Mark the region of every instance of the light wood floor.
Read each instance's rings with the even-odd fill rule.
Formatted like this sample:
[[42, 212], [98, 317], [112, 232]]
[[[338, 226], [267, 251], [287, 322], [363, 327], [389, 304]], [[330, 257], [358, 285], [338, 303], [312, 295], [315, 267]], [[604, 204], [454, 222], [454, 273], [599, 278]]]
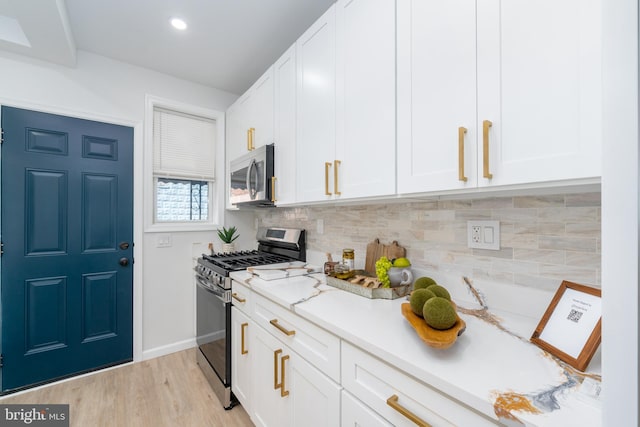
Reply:
[[0, 399], [0, 404], [20, 403], [37, 404], [70, 404], [70, 426], [139, 427], [185, 426], [202, 427], [244, 427], [253, 425], [244, 409], [239, 405], [228, 411], [224, 409], [210, 387], [195, 361], [195, 348], [153, 359], [44, 387], [28, 392]]

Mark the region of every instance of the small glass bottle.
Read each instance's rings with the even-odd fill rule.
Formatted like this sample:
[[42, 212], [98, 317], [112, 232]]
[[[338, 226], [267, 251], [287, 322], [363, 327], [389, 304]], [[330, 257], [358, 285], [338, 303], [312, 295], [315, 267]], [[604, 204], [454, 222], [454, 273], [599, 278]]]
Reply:
[[344, 264], [348, 266], [350, 270], [354, 270], [354, 249], [343, 249], [342, 262]]

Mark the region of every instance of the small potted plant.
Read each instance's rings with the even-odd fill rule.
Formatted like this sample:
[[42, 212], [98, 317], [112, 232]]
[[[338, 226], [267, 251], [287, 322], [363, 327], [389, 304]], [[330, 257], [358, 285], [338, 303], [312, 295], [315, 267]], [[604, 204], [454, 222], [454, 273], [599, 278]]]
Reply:
[[235, 252], [235, 245], [232, 243], [240, 236], [237, 233], [237, 229], [234, 225], [229, 228], [224, 227], [221, 229], [217, 229], [218, 236], [223, 242], [223, 253]]

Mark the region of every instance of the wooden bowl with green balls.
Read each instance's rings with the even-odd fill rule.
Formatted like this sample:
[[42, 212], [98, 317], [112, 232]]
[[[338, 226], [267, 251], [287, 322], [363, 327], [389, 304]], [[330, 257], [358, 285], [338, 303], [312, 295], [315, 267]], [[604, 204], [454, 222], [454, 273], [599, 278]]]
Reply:
[[449, 348], [466, 329], [466, 323], [458, 316], [455, 304], [451, 300], [449, 292], [430, 278], [423, 278], [416, 279], [413, 292], [410, 297], [410, 302], [401, 304], [402, 315], [407, 319], [418, 335], [426, 344], [434, 348], [443, 349]]

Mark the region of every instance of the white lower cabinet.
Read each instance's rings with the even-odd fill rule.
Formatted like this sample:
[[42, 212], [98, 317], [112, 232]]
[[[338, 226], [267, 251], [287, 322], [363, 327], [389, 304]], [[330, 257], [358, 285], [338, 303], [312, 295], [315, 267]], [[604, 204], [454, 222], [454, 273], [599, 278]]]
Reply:
[[415, 380], [404, 373], [361, 350], [343, 341], [342, 348], [342, 386], [366, 405], [376, 410], [377, 414], [395, 426], [429, 425], [434, 427], [445, 426], [472, 426], [477, 427], [498, 425], [494, 421], [443, 394], [439, 391]]
[[231, 356], [232, 360], [232, 391], [247, 412], [251, 413], [252, 394], [251, 396], [252, 378], [252, 358], [254, 349], [250, 342], [249, 333], [254, 326], [248, 316], [241, 311], [237, 307], [232, 307], [232, 352]]
[[251, 342], [254, 349], [253, 372], [253, 401], [251, 405], [253, 422], [259, 427], [305, 426], [330, 427], [340, 425], [340, 386], [334, 382], [264, 329], [256, 326], [251, 333]]
[[[284, 349], [282, 343], [274, 337], [259, 327], [254, 327], [251, 332], [250, 337], [254, 351], [252, 371], [253, 371], [253, 382], [252, 387], [254, 399], [248, 411], [255, 425], [259, 427], [275, 427], [287, 425], [286, 421], [289, 402], [288, 396], [282, 396], [279, 386], [282, 376], [280, 372], [281, 365], [285, 365], [285, 373], [291, 363], [286, 360], [282, 361]], [[289, 387], [285, 376], [285, 387]]]
[[232, 389], [256, 426], [265, 427], [305, 426], [318, 427], [332, 427], [340, 425], [341, 397], [340, 374], [340, 339], [324, 330], [234, 281], [233, 285], [234, 305], [232, 312]]
[[348, 392], [344, 390], [342, 392], [342, 401], [341, 424], [342, 427], [357, 427], [361, 426], [374, 427], [392, 427], [392, 424], [391, 424]]

